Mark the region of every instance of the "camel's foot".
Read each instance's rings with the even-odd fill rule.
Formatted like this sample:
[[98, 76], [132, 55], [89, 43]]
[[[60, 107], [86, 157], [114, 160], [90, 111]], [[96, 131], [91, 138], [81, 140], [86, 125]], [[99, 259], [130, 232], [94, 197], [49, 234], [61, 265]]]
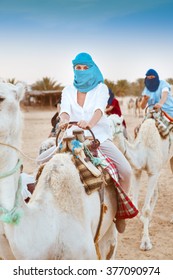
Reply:
[[152, 249], [152, 244], [149, 238], [143, 238], [141, 242], [140, 249], [144, 251], [147, 251]]

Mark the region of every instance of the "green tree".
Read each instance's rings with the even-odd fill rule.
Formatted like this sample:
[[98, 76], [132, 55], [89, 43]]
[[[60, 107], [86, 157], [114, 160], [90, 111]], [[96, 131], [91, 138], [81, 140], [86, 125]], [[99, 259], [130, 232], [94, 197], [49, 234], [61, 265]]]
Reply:
[[144, 88], [144, 79], [142, 78], [140, 78], [135, 81], [137, 82], [132, 82], [130, 86], [130, 95], [139, 96], [140, 96]]
[[114, 94], [115, 96], [116, 94], [116, 84], [112, 81], [105, 79], [105, 81], [104, 81], [107, 86]]
[[54, 80], [48, 77], [43, 77], [43, 79], [41, 80], [36, 81], [35, 83], [31, 85], [31, 92], [34, 91], [38, 91], [39, 93], [34, 94], [34, 97], [36, 101], [36, 103], [44, 105], [48, 105], [53, 106], [54, 103], [55, 105], [60, 98], [61, 98], [61, 94], [63, 87]]
[[169, 84], [173, 85], [173, 78], [169, 78], [166, 80]]
[[13, 78], [9, 79], [11, 78], [7, 79], [7, 82], [15, 85], [16, 83], [17, 85], [17, 82], [15, 78]]
[[62, 86], [52, 79], [47, 77], [43, 77], [43, 79], [41, 80], [36, 81], [32, 86], [31, 85], [32, 90], [38, 90], [42, 91], [53, 90], [62, 90], [63, 88]]
[[130, 95], [130, 85], [128, 81], [126, 80], [118, 80], [116, 86], [116, 95], [119, 96], [123, 96]]

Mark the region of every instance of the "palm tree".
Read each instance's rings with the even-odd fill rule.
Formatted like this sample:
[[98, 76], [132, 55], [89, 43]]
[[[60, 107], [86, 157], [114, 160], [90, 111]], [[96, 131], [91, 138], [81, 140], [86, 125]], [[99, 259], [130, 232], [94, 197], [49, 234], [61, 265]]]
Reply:
[[172, 78], [168, 78], [166, 81], [170, 84], [173, 85], [173, 79]]
[[32, 90], [38, 90], [42, 91], [53, 90], [61, 90], [64, 88], [60, 85], [62, 84], [57, 84], [57, 82], [52, 79], [47, 77], [43, 77], [43, 79], [41, 80], [36, 81], [36, 83], [31, 86]]
[[[61, 97], [61, 93], [63, 88], [63, 86], [62, 86], [52, 79], [48, 77], [43, 77], [43, 79], [41, 80], [36, 81], [32, 86], [31, 84], [31, 93], [29, 93], [29, 95], [34, 97], [37, 103], [39, 103], [42, 105], [48, 105], [48, 103], [51, 107], [56, 104]], [[32, 92], [35, 91], [37, 92]]]
[[119, 96], [124, 96], [129, 95], [130, 85], [128, 81], [126, 80], [118, 80], [116, 86], [116, 95]]
[[116, 94], [116, 84], [112, 81], [105, 79], [104, 83], [105, 83], [110, 90], [114, 93], [115, 96]]
[[17, 82], [15, 78], [13, 78], [9, 79], [11, 78], [7, 79], [7, 82], [15, 85], [16, 83], [17, 85]]

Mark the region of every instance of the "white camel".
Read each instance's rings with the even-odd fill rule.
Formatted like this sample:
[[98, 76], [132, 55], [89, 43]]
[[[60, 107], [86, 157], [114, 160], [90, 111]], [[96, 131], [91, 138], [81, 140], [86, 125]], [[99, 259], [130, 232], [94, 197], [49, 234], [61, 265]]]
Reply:
[[123, 135], [123, 124], [122, 126], [123, 117], [119, 117], [118, 115], [109, 115], [110, 124], [112, 131], [113, 138], [115, 143], [125, 155], [131, 165], [133, 169], [132, 192], [134, 205], [138, 208], [138, 201], [140, 186], [140, 180], [142, 171], [147, 171], [148, 178], [147, 191], [144, 204], [142, 210], [140, 214], [140, 218], [143, 224], [143, 234], [140, 247], [141, 250], [150, 250], [152, 247], [152, 245], [149, 234], [149, 224], [151, 220], [153, 211], [158, 197], [158, 185], [157, 185], [161, 170], [166, 162], [171, 158], [172, 154], [171, 138], [169, 136], [164, 139], [160, 136], [157, 128], [156, 128], [154, 119], [146, 119], [142, 124], [136, 139], [131, 144]]
[[[24, 92], [24, 88], [23, 84], [19, 83], [15, 86], [15, 85], [9, 83], [5, 83], [5, 81], [1, 80], [0, 85], [0, 143], [1, 141], [0, 150], [0, 205], [0, 216], [2, 213], [3, 208], [11, 209], [10, 208], [14, 200], [15, 193], [11, 192], [11, 186], [16, 185], [17, 187], [18, 177], [18, 172], [13, 176], [6, 176], [9, 170], [13, 170], [17, 163], [18, 158], [15, 150], [11, 150], [8, 146], [1, 145], [4, 143], [8, 145], [12, 145], [19, 149], [20, 145], [22, 125], [22, 117], [21, 112], [19, 109], [19, 103], [23, 96]], [[0, 221], [0, 257], [7, 259], [13, 259], [14, 256], [9, 246], [9, 243], [6, 237], [5, 233], [5, 229], [4, 225]]]
[[117, 242], [117, 232], [112, 221], [116, 213], [116, 197], [114, 187], [108, 185], [105, 189], [104, 203], [105, 205], [102, 225], [99, 234], [96, 239], [96, 234], [100, 218], [100, 198], [97, 191], [88, 196], [84, 190], [78, 171], [72, 162], [70, 154], [56, 154], [52, 158], [45, 166], [40, 177], [36, 188], [30, 201], [27, 205], [21, 196], [20, 167], [20, 161], [18, 161], [18, 153], [13, 147], [19, 148], [22, 120], [20, 112], [19, 103], [22, 97], [24, 89], [20, 85], [16, 86], [4, 83], [0, 83], [0, 179], [0, 257], [4, 259], [36, 259], [40, 260], [45, 259], [59, 259], [63, 260], [74, 259], [114, 259]]

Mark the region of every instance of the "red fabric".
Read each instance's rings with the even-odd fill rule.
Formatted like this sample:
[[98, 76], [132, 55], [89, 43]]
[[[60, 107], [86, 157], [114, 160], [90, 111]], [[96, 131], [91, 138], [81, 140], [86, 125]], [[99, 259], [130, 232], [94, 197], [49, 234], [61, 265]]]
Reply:
[[[108, 107], [113, 106], [113, 109], [110, 111], [106, 113], [109, 115], [114, 114], [118, 114], [116, 115], [121, 116], [122, 114], [119, 104], [118, 100], [115, 98], [114, 98], [111, 104], [112, 105], [107, 105], [106, 109], [107, 108], [110, 108]], [[126, 124], [124, 120], [123, 119], [123, 124], [126, 128]]]
[[105, 169], [106, 169], [114, 181], [117, 193], [118, 201], [118, 208], [116, 216], [117, 219], [129, 219], [135, 217], [138, 213], [139, 212], [130, 199], [127, 195], [123, 190], [120, 185], [118, 181], [118, 174], [117, 169], [115, 165], [112, 160], [107, 157], [99, 150], [106, 161], [107, 161], [108, 165]]

